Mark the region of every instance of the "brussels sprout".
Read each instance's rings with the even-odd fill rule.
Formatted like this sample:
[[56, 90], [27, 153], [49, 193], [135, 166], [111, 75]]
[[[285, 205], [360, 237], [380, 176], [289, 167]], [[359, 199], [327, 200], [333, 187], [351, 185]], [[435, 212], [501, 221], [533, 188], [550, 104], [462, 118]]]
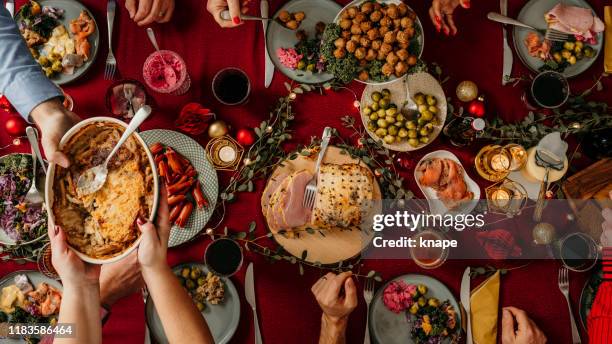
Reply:
[[387, 116], [394, 116], [397, 112], [397, 108], [390, 107], [386, 109], [385, 112]]
[[430, 122], [426, 124], [425, 124], [424, 128], [428, 130], [429, 132], [433, 131], [434, 127], [434, 125]]
[[311, 64], [313, 63], [309, 64], [306, 66], [306, 70], [311, 72], [315, 70], [315, 64]]
[[370, 115], [369, 118], [370, 120], [375, 121], [379, 119], [377, 118], [379, 118], [377, 113], [374, 113]]
[[377, 122], [378, 127], [383, 128], [387, 128], [388, 124], [386, 120], [384, 119], [378, 119]]
[[196, 284], [193, 280], [189, 279], [187, 279], [185, 283], [185, 287], [189, 290], [192, 290], [196, 288]]
[[406, 138], [408, 135], [408, 130], [407, 130], [404, 128], [400, 128], [398, 132], [398, 136], [401, 138]]
[[409, 308], [409, 312], [414, 315], [415, 314], [417, 313], [419, 309], [419, 305], [416, 303], [415, 303]]
[[41, 66], [45, 67], [48, 66], [50, 62], [48, 58], [45, 56], [41, 56], [38, 58], [38, 62]]
[[413, 147], [417, 147], [419, 145], [419, 141], [415, 138], [411, 138], [408, 140], [408, 144]]
[[586, 46], [583, 52], [586, 57], [590, 58], [595, 56], [595, 50], [590, 46]]
[[417, 126], [420, 127], [424, 125], [429, 121], [427, 120], [426, 120], [422, 117], [417, 120]]
[[424, 137], [420, 137], [419, 141], [422, 143], [426, 143], [425, 144], [429, 142], [429, 137], [425, 136]]
[[380, 92], [376, 91], [371, 94], [371, 99], [375, 102], [379, 102], [382, 98], [382, 94]]
[[581, 41], [576, 41], [575, 44], [575, 49], [578, 48], [583, 49], [584, 47], [584, 43]]
[[429, 135], [429, 131], [424, 127], [419, 130], [420, 137], [421, 136], [427, 136]]
[[385, 109], [380, 108], [377, 112], [376, 112], [379, 118], [384, 118], [386, 115], [386, 113]]
[[428, 301], [428, 305], [434, 307], [438, 307], [439, 305], [439, 300], [436, 298], [430, 298]]
[[384, 140], [385, 143], [389, 144], [393, 144], [395, 141], [395, 137], [390, 135], [386, 135], [388, 136], [385, 136], [383, 140]]
[[62, 65], [61, 61], [54, 61], [56, 62], [53, 62], [51, 69], [52, 67], [53, 72], [61, 72], [63, 68]]
[[385, 88], [386, 89], [384, 89], [381, 91], [382, 95], [386, 97], [391, 96], [391, 92], [390, 90]]
[[378, 136], [380, 138], [385, 137], [387, 134], [387, 129], [383, 128], [378, 128], [375, 132], [376, 136]]
[[432, 113], [428, 110], [421, 113], [421, 118], [420, 116], [419, 120], [429, 121], [433, 119], [433, 113]]
[[562, 58], [561, 53], [557, 52], [556, 52], [554, 53], [553, 54], [553, 58], [557, 63], [561, 63], [562, 62]]
[[363, 114], [367, 116], [371, 114], [372, 113], [372, 109], [369, 107], [367, 107], [363, 109]]
[[300, 60], [302, 61], [299, 61], [297, 65], [297, 69], [302, 70], [306, 67], [306, 62], [304, 60]]
[[418, 298], [417, 303], [420, 307], [424, 307], [427, 303], [427, 300], [423, 297], [422, 296]]
[[386, 116], [385, 118], [386, 122], [392, 124], [393, 122], [394, 124], [396, 120], [395, 117], [391, 116]]
[[192, 271], [188, 268], [183, 268], [181, 271], [181, 276], [186, 279], [189, 278], [190, 274], [190, 271]]
[[205, 305], [201, 302], [196, 302], [196, 306], [201, 313], [205, 308]]
[[418, 93], [414, 96], [414, 100], [417, 105], [422, 105], [426, 104], [426, 100], [425, 96], [422, 93]]
[[197, 280], [201, 275], [201, 270], [199, 268], [195, 267], [194, 266], [191, 270], [190, 274], [190, 278], [194, 280]]
[[430, 122], [431, 124], [435, 126], [435, 125], [439, 125], [440, 123], [437, 117], [434, 117]]
[[417, 127], [415, 122], [413, 121], [407, 121], [405, 126], [406, 126], [407, 129], [416, 129], [416, 127]]
[[393, 125], [389, 126], [387, 130], [388, 130], [388, 135], [395, 136], [397, 135], [399, 130], [397, 126]]
[[582, 53], [582, 47], [580, 47], [576, 46], [573, 50], [575, 54]]
[[374, 131], [378, 128], [375, 121], [369, 121], [367, 126], [368, 130], [373, 131]]
[[437, 106], [432, 106], [434, 105], [430, 106], [429, 105], [428, 110], [433, 114], [437, 114], [438, 110]]
[[567, 50], [573, 50], [575, 46], [574, 42], [567, 41], [563, 44], [563, 48]]
[[584, 54], [582, 50], [578, 52], [575, 52], [575, 56], [577, 60], [581, 60], [584, 56]]
[[373, 112], [374, 111], [378, 111], [380, 108], [378, 103], [374, 103], [370, 105], [370, 106]]
[[573, 54], [569, 51], [564, 49], [564, 50], [561, 51], [561, 56], [565, 59], [569, 59], [572, 55]]
[[390, 103], [389, 100], [382, 98], [379, 102], [379, 106], [384, 109], [387, 109], [388, 108]]
[[573, 65], [576, 64], [577, 60], [576, 56], [571, 56], [568, 60], [568, 62], [571, 64], [569, 65]]
[[428, 290], [427, 286], [423, 284], [419, 284], [417, 287], [418, 292], [423, 295], [427, 293], [428, 291]]
[[408, 130], [408, 137], [411, 138], [417, 138], [418, 134], [416, 130], [415, 129], [412, 129]]
[[423, 113], [423, 112], [428, 110], [428, 105], [424, 104], [423, 105], [419, 105], [418, 107], [418, 111], [421, 113]]
[[435, 105], [437, 104], [437, 100], [434, 96], [430, 95], [427, 95], [426, 100], [427, 98], [427, 104], [431, 106], [431, 105]]

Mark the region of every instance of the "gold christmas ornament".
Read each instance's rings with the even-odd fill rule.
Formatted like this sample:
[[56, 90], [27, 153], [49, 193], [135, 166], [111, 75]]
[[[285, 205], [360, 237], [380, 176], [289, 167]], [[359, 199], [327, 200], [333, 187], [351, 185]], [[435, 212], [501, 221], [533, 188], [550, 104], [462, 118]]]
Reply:
[[211, 123], [208, 129], [208, 135], [212, 138], [223, 136], [227, 134], [229, 130], [228, 126], [224, 121], [220, 120], [215, 120], [215, 121]]
[[536, 244], [541, 245], [548, 245], [554, 240], [555, 236], [555, 227], [549, 223], [541, 222], [534, 227], [532, 231], [532, 236]]
[[460, 82], [456, 89], [456, 94], [459, 100], [463, 102], [468, 102], [473, 100], [477, 98], [478, 94], [478, 87], [474, 82], [465, 80], [467, 81]]

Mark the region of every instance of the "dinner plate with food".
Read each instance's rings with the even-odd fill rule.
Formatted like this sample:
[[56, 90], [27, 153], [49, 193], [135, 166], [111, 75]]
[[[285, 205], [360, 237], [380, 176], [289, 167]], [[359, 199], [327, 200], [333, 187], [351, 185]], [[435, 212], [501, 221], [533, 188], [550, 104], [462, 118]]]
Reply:
[[81, 121], [66, 133], [60, 142], [60, 149], [73, 162], [67, 169], [53, 163], [49, 165], [45, 187], [45, 197], [50, 224], [61, 226], [66, 234], [69, 245], [82, 260], [95, 264], [104, 264], [118, 261], [126, 256], [137, 247], [141, 239], [141, 233], [135, 222], [139, 216], [154, 221], [159, 199], [159, 186], [155, 161], [146, 143], [137, 132], [133, 133], [109, 162], [106, 180], [100, 189], [87, 195], [82, 194], [76, 186], [78, 178], [87, 170], [104, 162], [127, 127], [126, 123], [112, 117], [94, 117]]
[[370, 334], [374, 343], [394, 344], [447, 343], [453, 343], [458, 342], [461, 326], [461, 314], [458, 302], [448, 288], [441, 282], [431, 277], [418, 274], [407, 274], [393, 279], [378, 289], [369, 308], [369, 320]]
[[[237, 290], [229, 278], [220, 277], [210, 272], [204, 264], [198, 263], [185, 263], [173, 267], [173, 272], [190, 295], [194, 303], [201, 312], [207, 323], [215, 342], [220, 344], [229, 342], [237, 329], [240, 318], [240, 298]], [[168, 343], [161, 321], [150, 296], [146, 302], [145, 311], [147, 324], [156, 343], [163, 344]]]
[[[0, 323], [28, 325], [42, 325], [44, 324], [53, 325], [57, 324], [62, 298], [62, 285], [57, 281], [49, 278], [37, 271], [31, 270], [24, 270], [10, 273], [0, 279]], [[2, 339], [2, 343], [9, 344], [18, 344], [31, 343], [37, 339], [26, 337], [21, 339], [13, 338], [6, 338]]]
[[298, 258], [323, 264], [334, 264], [357, 256], [371, 241], [373, 234], [368, 225], [369, 214], [377, 209], [377, 201], [381, 200], [380, 188], [372, 172], [364, 162], [352, 157], [340, 148], [329, 146], [325, 154], [317, 178], [317, 193], [312, 210], [302, 205], [306, 186], [315, 176], [315, 166], [319, 151], [318, 147], [293, 155], [294, 159], [289, 158], [276, 168], [269, 180], [261, 198], [262, 211], [274, 239], [288, 252]]
[[170, 220], [173, 226], [170, 234], [169, 247], [177, 246], [190, 240], [202, 230], [212, 215], [215, 207], [218, 193], [218, 181], [216, 171], [208, 159], [204, 148], [191, 138], [181, 133], [175, 131], [159, 129], [145, 131], [140, 134], [149, 147], [155, 160], [159, 177], [164, 179], [168, 195], [168, 202], [170, 209]]
[[406, 75], [412, 67], [416, 66], [423, 51], [424, 43], [424, 37], [421, 23], [415, 12], [401, 0], [355, 0], [343, 8], [331, 24], [327, 26], [323, 39], [323, 54], [326, 60], [326, 69], [346, 84], [353, 79], [366, 84], [379, 84], [393, 81]]
[[342, 7], [332, 0], [292, 0], [283, 5], [274, 16], [275, 20], [269, 22], [266, 36], [269, 55], [276, 68], [289, 78], [301, 83], [314, 84], [322, 83], [332, 80], [334, 76], [325, 70], [320, 47], [320, 43], [326, 24], [331, 23]]
[[[513, 39], [516, 51], [523, 63], [529, 68], [534, 71], [552, 70], [557, 71], [568, 77], [574, 77], [587, 70], [596, 60], [602, 48], [604, 24], [586, 0], [531, 0], [524, 5], [517, 18], [519, 21], [543, 31], [538, 32], [522, 27], [515, 26], [513, 30]], [[543, 32], [548, 28], [569, 34], [569, 38], [565, 41], [554, 41], [544, 40]]]
[[428, 201], [430, 212], [434, 214], [444, 214], [449, 212], [462, 213], [470, 213], [475, 207], [477, 202], [480, 198], [480, 189], [478, 185], [467, 173], [458, 158], [451, 152], [444, 150], [438, 150], [425, 155], [418, 163], [415, 169], [414, 176], [418, 186]]
[[[0, 157], [0, 193], [2, 200], [0, 204], [0, 244], [7, 245], [34, 243], [47, 235], [47, 215], [43, 204], [30, 204], [24, 199], [34, 180], [32, 166], [32, 154], [13, 153]], [[40, 174], [36, 177], [40, 191], [44, 183], [44, 176]]]
[[62, 85], [74, 81], [87, 72], [93, 64], [97, 54], [99, 43], [99, 35], [98, 26], [91, 12], [78, 1], [68, 0], [42, 0], [36, 1], [30, 0], [17, 11], [15, 18], [21, 33], [32, 55], [41, 66], [45, 74], [57, 84]]
[[361, 104], [361, 115], [362, 121], [368, 133], [374, 140], [381, 141], [384, 147], [396, 151], [411, 151], [421, 149], [435, 140], [442, 130], [447, 114], [447, 102], [443, 89], [437, 80], [428, 73], [421, 72], [409, 75], [405, 80], [383, 85], [367, 85], [362, 93]]

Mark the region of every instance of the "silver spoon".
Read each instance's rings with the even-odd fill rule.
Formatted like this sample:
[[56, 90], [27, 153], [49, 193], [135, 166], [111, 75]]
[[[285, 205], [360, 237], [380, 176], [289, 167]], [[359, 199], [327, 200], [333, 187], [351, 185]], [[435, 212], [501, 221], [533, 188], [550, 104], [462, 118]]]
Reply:
[[[240, 15], [240, 19], [243, 20], [252, 20], [269, 21], [274, 19], [272, 18], [266, 18], [241, 14]], [[223, 20], [227, 21], [231, 21], [232, 19], [231, 14], [230, 16], [229, 10], [223, 10], [220, 14], [220, 18]]]
[[147, 105], [143, 105], [138, 111], [125, 130], [118, 142], [102, 164], [93, 167], [83, 172], [79, 177], [77, 183], [77, 193], [81, 195], [87, 195], [97, 191], [104, 185], [108, 174], [108, 164], [111, 159], [123, 144], [151, 113], [151, 108]]
[[164, 65], [164, 75], [166, 79], [166, 80], [171, 79], [177, 79], [176, 74], [174, 70], [171, 66], [168, 65], [160, 51], [154, 32], [152, 28], [147, 28], [146, 31], [149, 38], [156, 51], [158, 52], [161, 59]]
[[[26, 195], [25, 200], [30, 204], [39, 204], [43, 202], [43, 197], [41, 193], [37, 188], [37, 164], [38, 156], [40, 156], [40, 152], [38, 148], [38, 142], [37, 138], [36, 129], [30, 126], [26, 128], [26, 132], [27, 136], [30, 141], [32, 148], [32, 162], [33, 176], [31, 186]], [[43, 169], [44, 171], [44, 164]], [[33, 140], [31, 138], [32, 136]]]

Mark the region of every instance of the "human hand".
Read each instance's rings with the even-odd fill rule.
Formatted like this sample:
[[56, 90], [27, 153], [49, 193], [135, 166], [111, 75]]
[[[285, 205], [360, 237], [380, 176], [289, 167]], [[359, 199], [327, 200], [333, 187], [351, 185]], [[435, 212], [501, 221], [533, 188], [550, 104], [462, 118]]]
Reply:
[[70, 161], [62, 152], [58, 150], [59, 143], [64, 134], [73, 126], [80, 121], [79, 117], [65, 108], [59, 99], [53, 99], [42, 103], [36, 106], [32, 111], [30, 115], [41, 131], [41, 143], [47, 159], [65, 168], [70, 165]]
[[[604, 217], [604, 221], [602, 224], [602, 229], [603, 231], [600, 238], [601, 244], [605, 247], [612, 247], [612, 209], [607, 207], [602, 210], [602, 216]], [[612, 191], [609, 192], [609, 198], [612, 199]]]
[[154, 22], [161, 23], [166, 23], [171, 19], [175, 6], [175, 0], [125, 0], [125, 6], [131, 18], [137, 25], [142, 26], [148, 25]]
[[167, 191], [163, 184], [160, 188], [159, 202], [156, 225], [154, 226], [151, 222], [144, 219], [138, 218], [137, 223], [142, 233], [142, 239], [138, 248], [138, 260], [143, 270], [155, 270], [161, 268], [167, 267], [167, 253], [168, 243], [171, 227], [169, 220], [169, 213], [167, 199]]
[[58, 273], [64, 286], [69, 286], [78, 288], [81, 287], [89, 288], [93, 287], [97, 288], [100, 274], [100, 266], [87, 263], [80, 259], [67, 245], [65, 232], [58, 226], [48, 226], [48, 234], [50, 239], [52, 254], [52, 265]]
[[[312, 286], [311, 290], [323, 312], [323, 316], [333, 322], [337, 322], [348, 319], [349, 314], [357, 307], [357, 296], [356, 287], [351, 276], [352, 272], [348, 271], [337, 275], [331, 272], [322, 277]], [[344, 289], [344, 295], [341, 295], [342, 286]]]
[[471, 4], [469, 0], [433, 0], [432, 5], [429, 10], [430, 19], [436, 28], [438, 32], [443, 31], [447, 35], [456, 35], [458, 31], [454, 22], [453, 13], [457, 6], [461, 5], [464, 9], [469, 9]]
[[524, 311], [514, 307], [506, 307], [503, 309], [502, 326], [502, 344], [543, 344], [547, 342], [546, 336], [528, 316]]
[[138, 260], [138, 253], [135, 251], [120, 261], [102, 266], [99, 279], [100, 283], [100, 296], [101, 304], [108, 309], [120, 299], [139, 291], [144, 285], [140, 267]]
[[[243, 24], [240, 18], [240, 14], [246, 14], [248, 10], [247, 6], [250, 0], [243, 0], [241, 5], [239, 0], [208, 0], [207, 5], [207, 11], [212, 15], [214, 19], [221, 27], [226, 28], [232, 28]], [[231, 21], [227, 20], [223, 20], [220, 15], [222, 11], [227, 10], [225, 9], [229, 9], [230, 15], [232, 19]]]

